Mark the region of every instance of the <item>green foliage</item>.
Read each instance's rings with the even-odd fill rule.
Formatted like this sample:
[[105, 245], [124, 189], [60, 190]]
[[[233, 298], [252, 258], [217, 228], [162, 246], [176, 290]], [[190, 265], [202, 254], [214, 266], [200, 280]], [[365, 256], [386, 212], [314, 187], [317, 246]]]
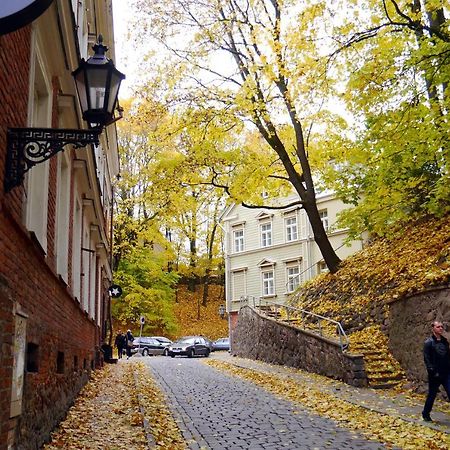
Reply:
[[173, 307], [175, 295], [174, 287], [178, 279], [178, 275], [174, 272], [168, 272], [162, 269], [166, 263], [162, 256], [155, 253], [152, 249], [143, 247], [135, 247], [126, 257], [121, 259], [118, 269], [115, 274], [115, 281], [123, 288], [123, 296], [112, 301], [112, 312], [115, 319], [123, 323], [139, 323], [140, 315], [146, 318], [144, 330], [152, 334], [159, 332], [173, 333], [175, 327]]
[[348, 83], [335, 89], [354, 119], [352, 131], [335, 129], [328, 137], [328, 145], [321, 145], [317, 157], [325, 183], [334, 188], [343, 199], [356, 206], [341, 215], [341, 224], [350, 227], [354, 236], [365, 229], [376, 234], [389, 234], [395, 222], [410, 220], [416, 216], [447, 214], [450, 209], [450, 183], [447, 112], [450, 107], [447, 88], [450, 77], [450, 43], [448, 10], [443, 11], [443, 1], [420, 2], [375, 2], [366, 0], [340, 17], [340, 23], [334, 30], [340, 37], [341, 46], [335, 54], [337, 68], [341, 75], [348, 73]]

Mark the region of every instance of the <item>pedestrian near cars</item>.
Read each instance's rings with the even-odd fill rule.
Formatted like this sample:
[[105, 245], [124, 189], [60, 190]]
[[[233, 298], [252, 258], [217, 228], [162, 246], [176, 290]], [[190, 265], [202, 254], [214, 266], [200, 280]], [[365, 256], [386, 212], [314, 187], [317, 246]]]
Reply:
[[423, 410], [422, 415], [423, 420], [428, 422], [432, 421], [430, 414], [437, 394], [441, 385], [443, 386], [447, 394], [448, 399], [450, 400], [450, 353], [448, 340], [443, 336], [444, 328], [442, 322], [435, 320], [432, 324], [432, 335], [425, 340], [423, 351], [425, 363], [428, 375], [428, 393]]
[[131, 349], [133, 345], [134, 337], [131, 332], [131, 330], [127, 330], [126, 337], [126, 350], [127, 358], [128, 360], [131, 356]]
[[115, 345], [117, 348], [118, 354], [118, 358], [121, 359], [123, 355], [124, 351], [126, 347], [126, 338], [124, 333], [120, 330], [119, 331], [115, 339]]

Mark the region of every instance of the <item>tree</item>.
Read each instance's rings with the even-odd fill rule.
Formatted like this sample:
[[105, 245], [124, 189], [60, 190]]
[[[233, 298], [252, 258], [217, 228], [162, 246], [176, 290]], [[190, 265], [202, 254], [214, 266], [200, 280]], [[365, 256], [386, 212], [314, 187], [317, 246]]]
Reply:
[[[216, 243], [217, 210], [224, 207], [224, 194], [222, 190], [204, 183], [205, 157], [198, 149], [212, 143], [202, 138], [198, 129], [189, 126], [189, 121], [170, 114], [146, 98], [126, 104], [126, 118], [119, 126], [120, 161], [122, 169], [121, 176], [116, 185], [115, 261], [119, 272], [130, 265], [130, 259], [138, 249], [154, 250], [163, 271], [186, 277], [192, 291], [202, 276], [208, 284], [210, 274], [217, 271], [220, 249]], [[210, 153], [212, 165], [219, 168], [221, 155], [214, 159], [212, 149]], [[134, 291], [135, 297], [128, 295], [128, 299], [141, 299], [141, 295]], [[208, 287], [204, 291], [203, 302], [206, 306]], [[214, 139], [214, 133], [209, 136]]]
[[150, 248], [146, 247], [135, 247], [120, 261], [119, 266], [115, 274], [116, 281], [122, 286], [123, 292], [122, 297], [113, 300], [112, 307], [113, 316], [123, 323], [138, 323], [141, 316], [145, 316], [145, 330], [152, 334], [161, 333], [172, 333], [175, 329], [172, 307], [174, 296], [174, 286], [179, 276], [174, 272], [164, 272], [164, 263], [159, 255]]
[[[450, 74], [450, 39], [448, 13], [442, 1], [416, 1], [400, 2], [392, 0], [377, 2], [367, 0], [358, 3], [359, 8], [346, 8], [347, 14], [338, 16], [333, 31], [338, 44], [332, 57], [341, 74], [348, 74], [348, 82], [339, 86], [336, 93], [357, 120], [351, 134], [343, 135], [342, 128], [330, 133], [328, 142], [323, 142], [320, 150], [316, 155], [321, 163], [323, 179], [333, 186], [345, 200], [354, 204], [355, 209], [346, 211], [342, 218], [344, 224], [349, 225], [356, 234], [365, 229], [378, 234], [387, 234], [396, 221], [407, 220], [416, 215], [444, 214], [450, 211], [450, 183], [448, 137], [448, 120], [449, 100], [447, 90]], [[341, 9], [352, 2], [346, 1], [335, 6]]]
[[[236, 117], [248, 121], [256, 128], [272, 153], [272, 168], [271, 177], [291, 184], [300, 197], [299, 202], [308, 215], [316, 242], [330, 271], [337, 272], [340, 261], [329, 241], [318, 212], [313, 172], [308, 158], [309, 140], [312, 136], [312, 124], [321, 105], [310, 86], [320, 85], [323, 94], [327, 91], [318, 43], [310, 39], [314, 25], [312, 20], [322, 6], [318, 1], [306, 6], [288, 1], [266, 0], [214, 0], [206, 3], [193, 0], [136, 0], [140, 20], [135, 27], [141, 31], [141, 42], [147, 40], [149, 31], [169, 51], [173, 59], [165, 53], [164, 67], [152, 81], [154, 87], [163, 88], [168, 104], [183, 103], [202, 111], [214, 108], [220, 116]], [[220, 59], [213, 59], [216, 53], [225, 53]], [[167, 98], [177, 92], [180, 96]], [[143, 14], [147, 15], [148, 21], [143, 20]], [[229, 64], [219, 64], [225, 59]]]

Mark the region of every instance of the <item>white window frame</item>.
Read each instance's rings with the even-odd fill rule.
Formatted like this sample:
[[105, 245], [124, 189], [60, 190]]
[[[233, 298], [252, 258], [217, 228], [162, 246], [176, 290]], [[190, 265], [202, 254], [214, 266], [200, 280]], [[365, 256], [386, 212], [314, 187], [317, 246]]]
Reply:
[[[287, 265], [286, 270], [286, 277], [287, 281], [286, 285], [288, 294], [293, 292], [297, 289], [300, 284], [300, 266], [297, 262], [296, 264], [293, 264]], [[296, 271], [295, 275], [289, 272], [293, 270], [297, 270]]]
[[68, 285], [68, 271], [69, 243], [69, 227], [70, 205], [70, 185], [71, 179], [70, 166], [66, 152], [59, 152], [58, 157], [57, 188], [56, 226], [56, 232], [55, 247], [57, 272]]
[[329, 271], [328, 267], [327, 267], [325, 262], [322, 260], [317, 263], [317, 274], [328, 273]]
[[[51, 121], [53, 94], [52, 85], [46, 69], [46, 65], [38, 33], [34, 30], [32, 38], [31, 67], [29, 80], [28, 125], [31, 127], [51, 127]], [[34, 233], [44, 251], [47, 252], [48, 210], [49, 163], [49, 161], [45, 161], [40, 163], [32, 168], [26, 175], [26, 196], [24, 212], [24, 220], [26, 228], [30, 231]]]
[[[234, 228], [233, 231], [233, 253], [238, 253], [243, 252], [245, 247], [244, 242], [244, 230], [243, 226], [238, 228]], [[238, 232], [240, 235], [242, 232], [242, 235], [238, 236]]]
[[329, 230], [329, 222], [328, 213], [327, 209], [322, 209], [324, 210], [319, 210], [319, 215], [323, 225], [325, 231], [328, 232]]
[[[263, 248], [272, 246], [272, 222], [264, 222], [260, 224], [261, 248], [262, 247]], [[270, 227], [266, 230], [265, 227]]]
[[[296, 215], [291, 216], [285, 217], [285, 226], [286, 238], [286, 242], [293, 242], [298, 240], [298, 219]], [[289, 223], [290, 221], [294, 221], [294, 223]]]
[[276, 295], [275, 286], [275, 271], [273, 265], [272, 267], [263, 269], [261, 271], [262, 294], [263, 297], [271, 297]]
[[[72, 249], [72, 290], [73, 296], [77, 298], [81, 303], [81, 291], [82, 287], [81, 282], [81, 272], [82, 256], [81, 252], [82, 242], [82, 231], [83, 213], [82, 202], [78, 195], [75, 195], [74, 203], [73, 220]], [[76, 188], [74, 192], [77, 192]]]
[[[235, 268], [230, 271], [230, 285], [231, 283], [230, 289], [231, 301], [239, 301], [241, 296], [247, 296], [247, 267], [241, 267], [239, 268]], [[242, 284], [243, 284], [242, 288], [243, 292], [238, 292], [240, 287], [236, 282], [236, 277], [242, 276]]]

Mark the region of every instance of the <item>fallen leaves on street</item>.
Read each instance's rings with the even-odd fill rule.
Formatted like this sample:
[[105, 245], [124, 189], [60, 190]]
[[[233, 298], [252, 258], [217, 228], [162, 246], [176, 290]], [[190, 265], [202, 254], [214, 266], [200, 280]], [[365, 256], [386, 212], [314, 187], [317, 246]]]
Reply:
[[[151, 448], [166, 450], [182, 450], [187, 448], [177, 425], [168, 409], [166, 400], [143, 363], [131, 361], [107, 366], [92, 373], [92, 377], [80, 393], [66, 418], [52, 435], [52, 440], [43, 450], [67, 449], [112, 450], [141, 450]], [[147, 438], [144, 426], [144, 419], [148, 422], [151, 435]]]
[[148, 368], [141, 362], [134, 363], [139, 401], [144, 411], [144, 416], [150, 425], [150, 430], [155, 441], [155, 449], [181, 450], [186, 449], [186, 443], [174, 419], [167, 406], [167, 400], [155, 382], [149, 375]]
[[80, 393], [66, 418], [52, 435], [52, 442], [45, 446], [43, 450], [66, 449], [97, 449], [105, 450], [134, 449], [139, 450], [148, 448], [147, 441], [142, 425], [142, 416], [140, 412], [134, 381], [131, 364], [118, 364], [114, 366], [108, 365], [92, 373], [92, 377]]
[[344, 428], [358, 432], [370, 439], [385, 443], [389, 446], [399, 447], [406, 450], [428, 449], [437, 450], [447, 450], [450, 446], [450, 440], [448, 434], [423, 426], [406, 422], [398, 418], [368, 410], [359, 406], [352, 404], [320, 390], [310, 383], [291, 380], [272, 374], [235, 366], [227, 363], [215, 360], [210, 360], [205, 363], [256, 384], [282, 398], [299, 403], [307, 409], [332, 420]]

